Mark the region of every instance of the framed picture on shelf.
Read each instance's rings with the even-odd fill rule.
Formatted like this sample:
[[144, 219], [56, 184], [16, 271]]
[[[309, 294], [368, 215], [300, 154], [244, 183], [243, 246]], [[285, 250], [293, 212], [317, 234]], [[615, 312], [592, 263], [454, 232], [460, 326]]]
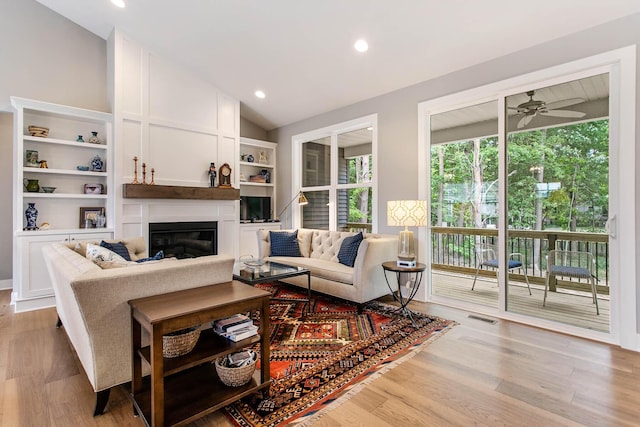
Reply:
[[95, 228], [98, 224], [99, 217], [104, 219], [104, 208], [100, 207], [80, 207], [79, 224], [79, 228]]

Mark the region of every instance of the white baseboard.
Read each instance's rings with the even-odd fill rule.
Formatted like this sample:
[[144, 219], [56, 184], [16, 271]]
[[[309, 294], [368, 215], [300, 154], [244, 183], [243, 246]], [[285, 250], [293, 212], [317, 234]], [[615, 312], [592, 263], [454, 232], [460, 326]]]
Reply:
[[7, 290], [12, 289], [13, 285], [12, 284], [12, 279], [7, 279], [3, 280], [0, 280], [0, 290]]

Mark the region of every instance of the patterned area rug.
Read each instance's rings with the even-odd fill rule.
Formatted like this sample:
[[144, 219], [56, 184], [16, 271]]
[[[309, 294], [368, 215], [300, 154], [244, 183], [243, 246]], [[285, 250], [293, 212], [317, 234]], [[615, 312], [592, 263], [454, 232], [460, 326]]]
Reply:
[[412, 313], [417, 326], [413, 326], [410, 320], [398, 314], [395, 307], [374, 301], [365, 305], [362, 313], [358, 314], [356, 306], [324, 296], [312, 295], [312, 314], [302, 316], [307, 304], [298, 300], [306, 297], [306, 291], [280, 283], [255, 286], [272, 292], [273, 298], [270, 305], [270, 331], [271, 347], [270, 370], [273, 381], [268, 396], [253, 394], [225, 408], [227, 416], [238, 426], [274, 426], [287, 425], [304, 426], [314, 421], [330, 408], [359, 390], [365, 384], [413, 355], [427, 343], [440, 336], [456, 323], [418, 313]]

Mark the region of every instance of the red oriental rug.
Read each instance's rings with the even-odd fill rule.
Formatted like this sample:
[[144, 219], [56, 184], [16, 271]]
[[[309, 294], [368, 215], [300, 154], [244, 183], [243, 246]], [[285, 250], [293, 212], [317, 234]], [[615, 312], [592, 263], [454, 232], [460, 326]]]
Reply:
[[258, 393], [251, 395], [225, 408], [226, 414], [236, 426], [255, 426], [306, 425], [314, 421], [325, 412], [361, 389], [364, 385], [413, 355], [430, 342], [440, 336], [456, 323], [412, 311], [417, 327], [413, 326], [409, 319], [397, 313], [397, 307], [374, 301], [366, 304], [359, 315], [355, 304], [314, 294], [311, 301], [312, 314], [302, 317], [307, 303], [298, 300], [306, 298], [306, 291], [280, 283], [255, 285], [271, 292], [274, 298], [270, 304], [270, 339], [271, 343], [270, 370], [273, 380], [268, 397]]

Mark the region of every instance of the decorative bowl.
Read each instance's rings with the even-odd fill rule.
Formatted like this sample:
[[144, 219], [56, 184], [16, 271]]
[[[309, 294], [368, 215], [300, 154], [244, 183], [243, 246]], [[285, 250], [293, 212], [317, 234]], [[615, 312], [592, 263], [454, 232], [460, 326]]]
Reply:
[[56, 187], [50, 187], [44, 186], [42, 187], [41, 187], [45, 193], [53, 193], [56, 189]]
[[78, 165], [77, 167], [76, 165], [77, 170], [82, 171], [87, 171], [89, 170], [89, 166], [82, 166]]

